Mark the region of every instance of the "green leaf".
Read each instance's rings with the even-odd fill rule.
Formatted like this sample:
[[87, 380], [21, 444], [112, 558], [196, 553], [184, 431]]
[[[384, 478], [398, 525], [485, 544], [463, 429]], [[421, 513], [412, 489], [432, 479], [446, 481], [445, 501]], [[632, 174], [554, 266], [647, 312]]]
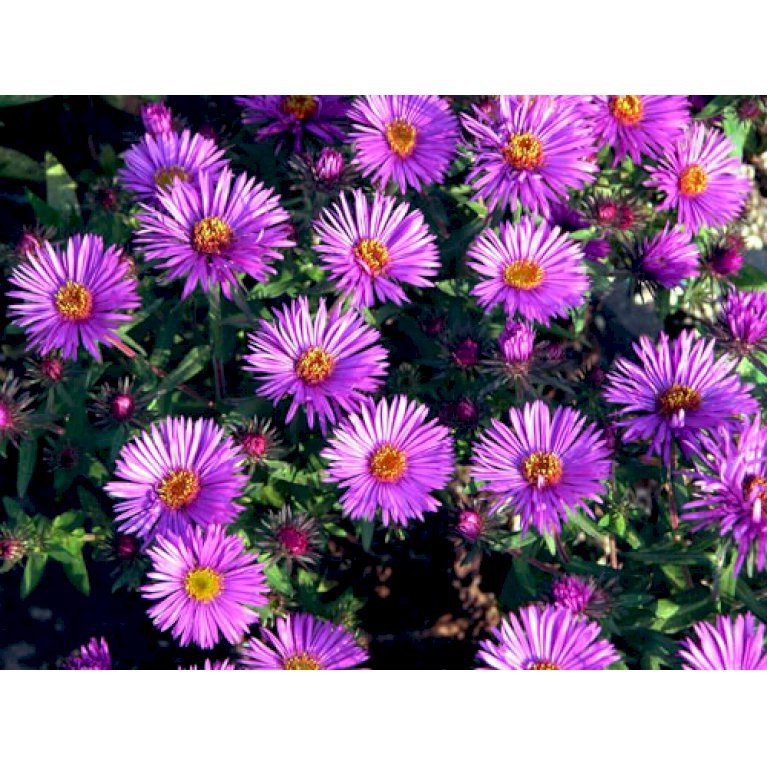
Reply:
[[278, 592], [289, 596], [293, 594], [294, 590], [290, 580], [284, 572], [278, 565], [273, 564], [266, 567], [264, 570], [268, 583], [271, 589]]
[[210, 350], [206, 347], [200, 346], [191, 350], [178, 365], [175, 370], [162, 379], [161, 389], [165, 391], [172, 389], [189, 380], [203, 370], [210, 360]]
[[50, 152], [46, 152], [45, 161], [46, 199], [48, 205], [59, 213], [66, 219], [71, 218], [73, 214], [79, 216], [80, 209], [76, 191], [76, 184], [64, 167]]
[[45, 180], [45, 174], [40, 163], [27, 155], [10, 148], [4, 147], [0, 147], [0, 176], [10, 178], [41, 183]]
[[29, 596], [39, 583], [45, 569], [48, 558], [46, 554], [32, 554], [28, 557], [21, 583], [21, 598], [24, 599]]
[[20, 106], [23, 105], [36, 102], [50, 98], [50, 95], [2, 95], [0, 98], [0, 107]]
[[85, 562], [81, 553], [79, 557], [74, 558], [70, 561], [61, 563], [68, 579], [76, 589], [88, 597], [90, 590], [90, 585], [89, 578]]
[[357, 523], [358, 532], [361, 544], [365, 552], [369, 552], [371, 547], [373, 537], [375, 530], [375, 520], [370, 520], [364, 519]]
[[37, 454], [37, 440], [34, 436], [22, 441], [19, 448], [19, 456], [17, 474], [17, 493], [19, 497], [24, 497], [34, 471]]

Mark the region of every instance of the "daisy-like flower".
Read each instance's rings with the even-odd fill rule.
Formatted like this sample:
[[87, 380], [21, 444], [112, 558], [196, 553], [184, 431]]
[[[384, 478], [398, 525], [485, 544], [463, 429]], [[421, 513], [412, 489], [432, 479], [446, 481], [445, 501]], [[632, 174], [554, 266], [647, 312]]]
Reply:
[[199, 187], [177, 183], [158, 196], [159, 210], [144, 206], [144, 211], [137, 216], [140, 226], [136, 240], [149, 261], [158, 261], [166, 270], [165, 279], [185, 278], [182, 298], [186, 298], [198, 285], [206, 292], [218, 283], [228, 299], [242, 272], [262, 283], [275, 271], [270, 262], [283, 258], [278, 249], [294, 246], [287, 212], [280, 207], [280, 198], [270, 189], [243, 174], [235, 178], [229, 169], [224, 169], [217, 179], [204, 172], [199, 175]]
[[376, 193], [371, 203], [361, 190], [354, 190], [352, 200], [345, 194], [341, 196], [340, 201], [325, 211], [314, 225], [320, 241], [315, 248], [321, 255], [321, 261], [339, 290], [349, 296], [355, 307], [368, 307], [379, 301], [392, 301], [399, 305], [409, 300], [402, 286], [433, 287], [432, 278], [438, 273], [440, 263], [434, 235], [430, 233], [421, 211], [411, 209], [407, 203], [397, 203], [396, 199]]
[[310, 614], [294, 614], [276, 620], [276, 634], [264, 628], [261, 629], [263, 640], [251, 638], [242, 652], [241, 663], [243, 667], [260, 670], [338, 670], [352, 668], [368, 660], [368, 654], [356, 641], [353, 635], [344, 628], [328, 621], [319, 619]]
[[534, 327], [529, 323], [508, 320], [498, 339], [501, 361], [513, 370], [527, 371], [534, 355], [534, 349], [536, 334]]
[[312, 317], [308, 297], [301, 297], [281, 309], [274, 310], [275, 322], [261, 320], [260, 328], [249, 336], [250, 354], [245, 356], [245, 369], [255, 374], [259, 384], [257, 394], [271, 399], [275, 404], [286, 396], [293, 397], [285, 421], [290, 422], [299, 408], [304, 408], [309, 426], [313, 426], [316, 417], [323, 432], [342, 415], [356, 410], [360, 401], [381, 387], [388, 364], [386, 351], [380, 344], [380, 334], [376, 329], [369, 327], [355, 309], [344, 313], [338, 308], [327, 311], [325, 301], [321, 300], [316, 315]]
[[584, 416], [570, 407], [557, 407], [552, 414], [547, 404], [541, 400], [525, 404], [524, 409], [511, 408], [509, 412], [511, 428], [493, 418], [491, 427], [481, 434], [475, 447], [472, 474], [475, 479], [487, 482], [485, 489], [495, 500], [492, 512], [508, 506], [520, 516], [524, 531], [532, 524], [541, 533], [557, 532], [570, 515], [580, 510], [593, 517], [593, 513], [587, 506], [588, 500], [599, 501], [604, 492], [603, 482], [609, 478], [611, 470], [610, 453], [603, 437], [594, 424], [587, 424]]
[[594, 152], [593, 140], [589, 127], [572, 103], [546, 97], [516, 99], [500, 97], [500, 120], [493, 124], [464, 115], [464, 127], [474, 139], [475, 162], [467, 178], [478, 198], [482, 198], [490, 209], [508, 206], [512, 211], [519, 201], [530, 213], [548, 214], [550, 203], [567, 199], [569, 189], [580, 189], [594, 178], [597, 167], [589, 158]]
[[750, 613], [738, 615], [734, 621], [730, 616], [717, 615], [715, 626], [703, 621], [692, 626], [697, 639], [688, 638], [683, 640], [678, 654], [682, 660], [684, 670], [767, 670], [767, 655], [764, 650], [765, 625], [757, 621]]
[[96, 638], [94, 637], [70, 655], [64, 663], [64, 668], [71, 670], [112, 670], [112, 660], [109, 648], [105, 638]]
[[322, 455], [330, 464], [327, 476], [345, 490], [341, 502], [344, 514], [354, 519], [372, 520], [379, 508], [385, 525], [394, 524], [406, 525], [412, 519], [422, 520], [424, 512], [434, 512], [441, 505], [431, 492], [445, 488], [453, 472], [453, 445], [447, 428], [428, 418], [428, 409], [400, 395], [391, 400], [369, 401], [363, 404], [358, 414], [352, 414], [339, 426]]
[[555, 606], [566, 608], [575, 614], [584, 615], [593, 618], [598, 618], [605, 614], [609, 607], [609, 598], [607, 594], [597, 583], [593, 578], [585, 579], [576, 575], [566, 574], [556, 579], [552, 585], [552, 602]]
[[737, 575], [749, 554], [753, 555], [757, 570], [764, 570], [767, 558], [767, 430], [758, 415], [736, 427], [720, 428], [716, 434], [702, 437], [696, 457], [696, 469], [692, 476], [695, 484], [694, 498], [688, 505], [683, 518], [693, 523], [693, 532], [709, 526], [717, 528], [723, 537], [730, 536], [736, 545], [738, 553], [735, 568]]
[[330, 143], [344, 136], [343, 127], [348, 107], [343, 97], [338, 96], [286, 95], [236, 97], [235, 101], [244, 109], [243, 123], [256, 127], [256, 138], [260, 141], [268, 137], [285, 134], [293, 137], [293, 151], [300, 151], [305, 134], [310, 134], [321, 141]]
[[115, 480], [106, 485], [105, 491], [120, 502], [115, 505], [117, 527], [123, 532], [133, 533], [148, 541], [156, 535], [184, 532], [194, 525], [228, 524], [235, 519], [240, 509], [236, 500], [243, 492], [247, 479], [241, 468], [243, 456], [223, 430], [210, 419], [173, 418], [167, 417], [130, 441], [121, 450], [116, 463]]
[[29, 424], [30, 417], [27, 411], [33, 402], [31, 394], [20, 392], [21, 382], [10, 371], [0, 386], [0, 448], [4, 448], [6, 440], [17, 446], [19, 437], [25, 433]]
[[735, 147], [729, 138], [715, 129], [708, 128], [702, 124], [696, 124], [669, 150], [659, 159], [657, 167], [649, 167], [650, 178], [645, 182], [646, 186], [657, 188], [666, 196], [657, 210], [675, 209], [679, 222], [695, 231], [705, 227], [723, 226], [737, 217], [743, 208], [750, 189], [749, 181], [743, 174], [741, 162], [735, 155]]
[[158, 538], [154, 546], [147, 551], [153, 566], [147, 577], [151, 581], [140, 590], [146, 598], [158, 602], [148, 609], [148, 614], [160, 631], [169, 630], [182, 647], [194, 643], [204, 649], [211, 649], [222, 637], [233, 644], [239, 643], [251, 623], [259, 620], [254, 608], [266, 606], [268, 589], [263, 569], [254, 556], [245, 550], [243, 539], [234, 535], [228, 535], [222, 527], [214, 525], [206, 529], [192, 528], [182, 535], [171, 534]]
[[489, 308], [502, 303], [509, 316], [520, 314], [523, 318], [548, 324], [553, 317], [566, 317], [568, 309], [582, 304], [589, 285], [582, 247], [557, 228], [544, 221], [537, 225], [532, 218], [526, 217], [517, 224], [501, 223], [500, 236], [490, 229], [485, 230], [469, 249], [469, 266], [484, 278], [472, 291], [482, 308]]
[[697, 274], [700, 262], [700, 255], [697, 247], [691, 240], [690, 232], [680, 227], [670, 228], [667, 223], [664, 229], [651, 238], [645, 238], [640, 247], [636, 259], [637, 268], [643, 276], [665, 288], [670, 289], [680, 285], [682, 281]]
[[654, 156], [660, 151], [670, 148], [681, 136], [691, 121], [687, 96], [641, 95], [621, 95], [617, 96], [593, 96], [594, 107], [590, 116], [592, 128], [599, 148], [608, 145], [613, 148], [616, 165], [628, 155], [636, 165], [640, 163], [642, 154]]
[[623, 440], [627, 442], [650, 440], [648, 455], [656, 454], [669, 461], [672, 442], [676, 439], [687, 452], [694, 447], [703, 431], [727, 424], [740, 415], [754, 412], [758, 405], [749, 393], [752, 386], [743, 382], [732, 372], [737, 360], [726, 357], [714, 358], [714, 341], [696, 340], [693, 331], [685, 331], [671, 342], [665, 333], [661, 333], [657, 346], [645, 335], [632, 347], [640, 360], [640, 365], [622, 358], [618, 360], [608, 378], [604, 396], [608, 402], [621, 406], [617, 415], [624, 417], [620, 424], [624, 429]]
[[512, 614], [502, 621], [501, 626], [492, 630], [494, 640], [483, 640], [477, 658], [484, 667], [500, 670], [602, 670], [621, 659], [614, 647], [608, 640], [598, 639], [601, 628], [598, 624], [575, 614], [566, 608], [552, 605], [547, 606], [529, 605], [520, 609], [519, 616]]
[[182, 670], [188, 670], [192, 671], [201, 670], [237, 670], [237, 666], [227, 659], [210, 661], [212, 660], [206, 658], [202, 669], [199, 669], [197, 665], [193, 665], [185, 669], [179, 669]]
[[376, 186], [384, 187], [391, 179], [403, 194], [409, 187], [418, 191], [432, 183], [441, 183], [450, 164], [456, 153], [459, 131], [458, 122], [446, 100], [435, 95], [381, 95], [361, 97], [355, 100], [349, 113], [353, 125], [348, 137], [356, 146], [356, 163], [360, 168], [363, 176], [370, 178]]
[[47, 242], [14, 269], [9, 281], [18, 289], [9, 291], [8, 296], [17, 301], [9, 306], [9, 314], [28, 334], [29, 345], [43, 355], [59, 349], [64, 358], [76, 359], [78, 348], [81, 344], [97, 361], [101, 359], [98, 343], [110, 346], [119, 341], [116, 330], [130, 319], [129, 311], [140, 306], [136, 280], [130, 273], [129, 265], [122, 257], [122, 251], [114, 245], [106, 249], [100, 236], [87, 234], [71, 237], [63, 248], [54, 248]]
[[723, 304], [717, 324], [717, 335], [731, 349], [740, 356], [748, 356], [756, 351], [767, 354], [767, 291], [734, 291], [728, 295]]
[[223, 152], [212, 140], [186, 130], [179, 134], [171, 131], [154, 134], [148, 133], [124, 154], [124, 167], [118, 170], [118, 178], [123, 186], [131, 191], [139, 201], [154, 202], [162, 192], [167, 191], [177, 181], [195, 184], [203, 170], [214, 178], [228, 165]]

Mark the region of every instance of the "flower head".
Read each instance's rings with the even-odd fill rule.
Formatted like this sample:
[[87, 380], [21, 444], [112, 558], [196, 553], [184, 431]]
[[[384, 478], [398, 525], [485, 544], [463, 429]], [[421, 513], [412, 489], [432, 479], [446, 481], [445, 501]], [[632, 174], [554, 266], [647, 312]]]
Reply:
[[206, 658], [202, 669], [199, 669], [197, 665], [193, 665], [185, 669], [179, 669], [182, 670], [188, 670], [192, 671], [201, 670], [237, 670], [237, 666], [227, 659], [221, 660], [214, 660], [212, 661], [208, 658]]
[[734, 291], [727, 296], [723, 303], [718, 322], [717, 331], [722, 341], [738, 355], [747, 356], [755, 351], [767, 352], [767, 291]]
[[240, 426], [229, 427], [235, 442], [240, 449], [244, 456], [247, 463], [252, 467], [264, 464], [267, 461], [281, 458], [286, 452], [278, 433], [277, 429], [273, 427], [270, 419], [261, 419], [257, 417], [252, 419], [241, 421]]
[[285, 505], [280, 511], [264, 515], [259, 521], [257, 535], [261, 545], [270, 555], [274, 563], [285, 559], [290, 565], [294, 562], [305, 567], [310, 567], [318, 563], [322, 536], [318, 520], [303, 512], [295, 512]]
[[164, 103], [160, 102], [151, 102], [141, 105], [141, 116], [146, 132], [153, 135], [170, 133], [172, 130], [172, 125], [173, 117], [171, 109]]
[[27, 411], [33, 401], [31, 395], [25, 392], [21, 392], [21, 383], [10, 371], [0, 386], [0, 447], [4, 446], [7, 439], [13, 444], [18, 446], [18, 438], [25, 433], [29, 424], [29, 415]]
[[714, 626], [706, 622], [699, 622], [692, 627], [697, 638], [688, 638], [683, 640], [678, 654], [682, 660], [684, 670], [767, 670], [767, 655], [764, 650], [765, 625], [757, 621], [750, 613], [736, 616], [735, 620], [728, 616], [718, 615]]
[[567, 574], [559, 577], [552, 583], [552, 604], [568, 609], [575, 614], [596, 618], [600, 617], [606, 613], [609, 606], [609, 599], [607, 594], [597, 583], [593, 578], [585, 579], [577, 575]]
[[113, 424], [128, 424], [136, 426], [141, 424], [144, 416], [143, 410], [147, 403], [145, 398], [138, 395], [134, 390], [134, 383], [130, 378], [126, 377], [118, 381], [116, 388], [106, 382], [102, 385], [98, 394], [92, 395], [93, 401], [91, 408], [96, 415], [97, 423], [102, 426]]
[[500, 335], [498, 341], [501, 358], [505, 364], [514, 368], [526, 368], [534, 356], [534, 347], [536, 335], [535, 330], [530, 323], [520, 322], [509, 319]]
[[669, 289], [680, 285], [682, 281], [697, 274], [700, 262], [700, 255], [696, 246], [691, 240], [690, 233], [679, 227], [671, 229], [667, 223], [664, 229], [651, 238], [645, 238], [640, 247], [636, 259], [638, 269], [642, 275], [665, 288]]
[[71, 670], [112, 670], [112, 660], [109, 648], [105, 638], [94, 638], [90, 639], [88, 643], [83, 645], [76, 651], [71, 654], [64, 663], [64, 668]]

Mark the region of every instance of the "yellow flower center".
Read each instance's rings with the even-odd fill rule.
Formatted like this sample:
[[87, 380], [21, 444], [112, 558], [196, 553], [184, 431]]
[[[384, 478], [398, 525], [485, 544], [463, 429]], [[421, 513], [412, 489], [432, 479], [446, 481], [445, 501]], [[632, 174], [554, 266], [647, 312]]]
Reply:
[[284, 670], [321, 670], [322, 668], [318, 662], [306, 653], [302, 652], [303, 653], [298, 653], [287, 658], [283, 661], [283, 666]]
[[91, 291], [82, 284], [69, 280], [55, 293], [55, 306], [60, 315], [65, 319], [71, 321], [81, 321], [87, 319], [91, 316], [93, 308], [93, 297]]
[[365, 265], [370, 275], [376, 277], [383, 273], [390, 261], [390, 257], [388, 249], [386, 245], [377, 239], [363, 239], [355, 246], [354, 253], [358, 261]]
[[546, 661], [533, 661], [527, 664], [527, 670], [562, 670], [561, 667], [553, 663]]
[[668, 389], [657, 397], [657, 404], [660, 411], [664, 416], [669, 417], [677, 414], [681, 411], [692, 412], [698, 410], [702, 402], [702, 396], [697, 390], [689, 386], [675, 383]]
[[198, 253], [210, 256], [219, 256], [233, 241], [233, 232], [230, 226], [219, 217], [206, 217], [196, 223], [193, 228], [192, 235], [192, 246]]
[[708, 175], [702, 166], [696, 164], [692, 164], [685, 168], [680, 175], [679, 180], [679, 189], [682, 195], [689, 197], [694, 197], [699, 195], [706, 191], [708, 184]]
[[532, 170], [540, 167], [544, 160], [542, 142], [535, 136], [528, 132], [511, 134], [501, 152], [504, 159], [507, 163], [517, 170]]
[[644, 111], [644, 106], [641, 97], [636, 95], [623, 95], [619, 96], [612, 96], [609, 101], [609, 109], [614, 118], [624, 126], [634, 126], [642, 119]]
[[186, 593], [193, 599], [200, 602], [207, 603], [216, 598], [222, 590], [223, 582], [222, 576], [209, 567], [192, 569], [186, 575], [184, 584]]
[[369, 462], [369, 468], [371, 473], [374, 478], [381, 482], [388, 483], [396, 482], [404, 475], [407, 465], [407, 457], [405, 452], [391, 444], [387, 443], [379, 447], [371, 456]]
[[280, 107], [283, 112], [289, 114], [302, 121], [307, 119], [316, 113], [319, 103], [315, 96], [308, 95], [292, 95], [284, 97], [281, 101]]
[[190, 177], [188, 173], [183, 167], [176, 165], [172, 165], [158, 169], [155, 173], [154, 178], [155, 184], [163, 189], [169, 188], [175, 179], [179, 179], [184, 182], [189, 180]]
[[415, 147], [417, 134], [417, 130], [414, 125], [404, 118], [397, 118], [386, 125], [386, 137], [389, 145], [393, 152], [401, 158], [409, 157], [412, 153]]
[[507, 286], [521, 290], [531, 290], [537, 287], [542, 283], [544, 275], [544, 270], [540, 264], [530, 259], [523, 258], [513, 261], [504, 268], [503, 279]]
[[335, 361], [332, 356], [325, 351], [321, 347], [314, 346], [302, 353], [295, 366], [295, 371], [298, 377], [306, 383], [311, 385], [315, 385], [324, 382], [331, 374], [335, 365]]
[[544, 451], [539, 451], [531, 454], [524, 460], [522, 468], [523, 474], [525, 478], [530, 484], [540, 488], [547, 487], [558, 484], [562, 478], [563, 474], [563, 468], [561, 460], [552, 452]]
[[743, 492], [747, 499], [756, 491], [756, 498], [760, 499], [763, 505], [767, 505], [767, 478], [760, 476], [752, 476], [746, 478], [743, 484]]
[[187, 469], [178, 469], [168, 473], [161, 482], [157, 490], [158, 496], [167, 507], [174, 511], [178, 510], [194, 501], [200, 493], [200, 483], [198, 475], [194, 472]]

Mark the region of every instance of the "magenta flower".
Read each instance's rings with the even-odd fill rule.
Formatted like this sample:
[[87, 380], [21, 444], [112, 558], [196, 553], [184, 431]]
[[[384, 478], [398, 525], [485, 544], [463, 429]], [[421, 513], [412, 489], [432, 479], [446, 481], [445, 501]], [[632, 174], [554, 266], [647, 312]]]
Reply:
[[679, 227], [671, 229], [667, 223], [664, 229], [651, 238], [645, 238], [640, 247], [637, 260], [639, 269], [643, 275], [664, 288], [670, 289], [680, 285], [682, 281], [697, 274], [700, 262], [700, 256], [697, 246], [692, 242], [690, 233]]
[[552, 603], [559, 607], [565, 608], [576, 614], [596, 618], [600, 617], [607, 612], [609, 605], [609, 597], [593, 578], [586, 579], [576, 575], [566, 574], [557, 578], [552, 585]]
[[704, 227], [715, 227], [724, 225], [736, 218], [743, 208], [750, 189], [749, 181], [743, 174], [741, 163], [735, 155], [735, 148], [730, 139], [720, 132], [698, 123], [692, 127], [678, 142], [659, 159], [657, 167], [647, 167], [650, 177], [644, 185], [656, 188], [666, 196], [657, 210], [676, 209], [678, 221], [690, 228], [694, 233]]
[[112, 670], [112, 660], [109, 648], [105, 638], [96, 638], [94, 637], [69, 656], [64, 663], [64, 668], [70, 670]]
[[154, 135], [169, 133], [172, 131], [172, 124], [173, 118], [171, 109], [165, 103], [159, 102], [152, 102], [141, 105], [141, 115], [144, 126], [147, 133]]
[[356, 162], [365, 178], [370, 178], [375, 185], [384, 188], [389, 181], [395, 182], [403, 194], [410, 188], [420, 191], [422, 187], [434, 183], [441, 183], [456, 152], [459, 133], [458, 122], [446, 100], [437, 96], [383, 95], [361, 97], [355, 100], [349, 112], [349, 118], [353, 124], [348, 137], [356, 146]]
[[59, 349], [64, 358], [76, 359], [80, 344], [97, 360], [101, 361], [98, 343], [111, 346], [120, 341], [116, 330], [131, 318], [128, 311], [140, 305], [136, 280], [130, 273], [130, 266], [117, 246], [106, 248], [100, 235], [86, 234], [71, 237], [63, 248], [44, 242], [35, 253], [16, 266], [9, 279], [19, 289], [10, 291], [7, 296], [19, 302], [10, 304], [9, 316], [28, 333], [29, 347], [44, 355]]
[[489, 308], [502, 303], [509, 316], [520, 314], [523, 318], [548, 324], [553, 317], [566, 317], [568, 308], [581, 305], [589, 285], [582, 248], [558, 228], [552, 227], [544, 221], [537, 225], [527, 216], [516, 225], [507, 222], [501, 223], [500, 236], [490, 229], [485, 230], [469, 249], [469, 266], [484, 278], [472, 291], [482, 308]]
[[501, 358], [506, 365], [525, 367], [533, 359], [536, 334], [532, 324], [508, 320], [498, 340]]
[[728, 346], [741, 355], [746, 356], [756, 351], [767, 353], [767, 292], [761, 291], [734, 291], [729, 294], [723, 303], [719, 317], [718, 328], [719, 334]]
[[156, 602], [147, 613], [161, 632], [169, 630], [182, 647], [193, 643], [204, 649], [211, 649], [222, 637], [233, 644], [239, 643], [251, 623], [259, 620], [254, 608], [267, 605], [266, 593], [268, 589], [262, 567], [251, 553], [246, 552], [242, 537], [227, 534], [220, 525], [206, 528], [191, 528], [182, 535], [169, 533], [168, 537], [159, 537], [148, 553], [153, 568], [147, 575], [150, 582], [141, 589], [143, 596]]
[[714, 626], [706, 622], [699, 622], [693, 626], [697, 641], [689, 637], [682, 641], [679, 656], [684, 662], [682, 667], [687, 670], [767, 670], [767, 655], [764, 651], [764, 642], [765, 626], [754, 618], [750, 613], [738, 615], [735, 620], [728, 616], [718, 615]]
[[259, 329], [249, 336], [250, 354], [245, 357], [245, 369], [255, 374], [260, 383], [256, 393], [271, 399], [276, 404], [285, 396], [293, 397], [285, 422], [290, 422], [299, 408], [304, 407], [310, 428], [314, 425], [315, 414], [324, 433], [328, 423], [335, 423], [342, 414], [355, 411], [361, 400], [381, 387], [388, 367], [387, 352], [380, 344], [380, 333], [368, 326], [355, 310], [344, 313], [337, 307], [328, 312], [325, 301], [321, 300], [316, 315], [312, 317], [308, 298], [302, 297], [274, 312], [275, 322], [261, 320]]
[[203, 669], [199, 669], [197, 665], [193, 665], [185, 669], [181, 668], [178, 670], [188, 670], [192, 671], [201, 670], [237, 670], [236, 665], [226, 659], [222, 660], [212, 660], [205, 658]]
[[242, 174], [235, 178], [227, 168], [215, 179], [203, 171], [199, 177], [199, 187], [178, 183], [158, 196], [158, 210], [145, 206], [137, 218], [141, 226], [135, 240], [149, 261], [158, 261], [166, 270], [165, 279], [185, 278], [182, 298], [186, 298], [199, 285], [207, 293], [218, 283], [228, 299], [243, 273], [262, 283], [275, 271], [270, 262], [283, 258], [278, 249], [293, 246], [288, 214], [280, 207], [280, 198], [269, 189]]
[[384, 525], [396, 524], [407, 525], [411, 519], [423, 520], [423, 513], [436, 511], [441, 504], [431, 493], [444, 489], [453, 473], [453, 445], [447, 428], [428, 418], [428, 409], [400, 395], [391, 400], [381, 400], [376, 404], [371, 400], [363, 404], [359, 413], [350, 415], [337, 429], [322, 455], [329, 463], [328, 478], [345, 490], [341, 502], [344, 514], [354, 519], [373, 519], [380, 508]]
[[241, 467], [243, 457], [230, 437], [210, 419], [173, 418], [168, 417], [132, 439], [121, 450], [116, 463], [115, 479], [104, 487], [106, 492], [119, 501], [115, 506], [117, 527], [121, 532], [136, 534], [148, 542], [156, 535], [184, 532], [194, 525], [228, 524], [236, 518], [240, 509], [236, 501], [244, 490], [248, 479]]
[[241, 661], [243, 667], [260, 670], [340, 670], [358, 666], [368, 659], [368, 654], [345, 628], [317, 618], [310, 614], [293, 614], [283, 618], [278, 618], [276, 624], [276, 634], [262, 627], [263, 641], [255, 638], [249, 640], [242, 652]]
[[603, 437], [593, 424], [587, 424], [584, 416], [570, 407], [557, 407], [552, 414], [547, 404], [541, 400], [525, 404], [524, 409], [511, 408], [509, 412], [511, 428], [493, 418], [490, 428], [483, 432], [475, 446], [472, 474], [475, 479], [487, 483], [485, 489], [495, 500], [491, 512], [510, 506], [513, 513], [519, 514], [524, 531], [532, 524], [541, 534], [558, 531], [571, 514], [581, 510], [590, 516], [594, 515], [585, 502], [590, 500], [599, 501], [604, 493], [604, 483], [611, 474], [610, 453]]
[[402, 286], [432, 287], [432, 279], [438, 272], [440, 263], [434, 237], [430, 232], [420, 211], [410, 209], [407, 203], [399, 203], [393, 198], [376, 193], [371, 204], [361, 190], [354, 190], [353, 195], [353, 208], [346, 194], [340, 196], [340, 202], [325, 210], [315, 226], [320, 242], [314, 249], [320, 254], [323, 266], [330, 272], [330, 278], [343, 293], [349, 296], [354, 307], [369, 307], [380, 301], [392, 301], [399, 305], [409, 301]]

